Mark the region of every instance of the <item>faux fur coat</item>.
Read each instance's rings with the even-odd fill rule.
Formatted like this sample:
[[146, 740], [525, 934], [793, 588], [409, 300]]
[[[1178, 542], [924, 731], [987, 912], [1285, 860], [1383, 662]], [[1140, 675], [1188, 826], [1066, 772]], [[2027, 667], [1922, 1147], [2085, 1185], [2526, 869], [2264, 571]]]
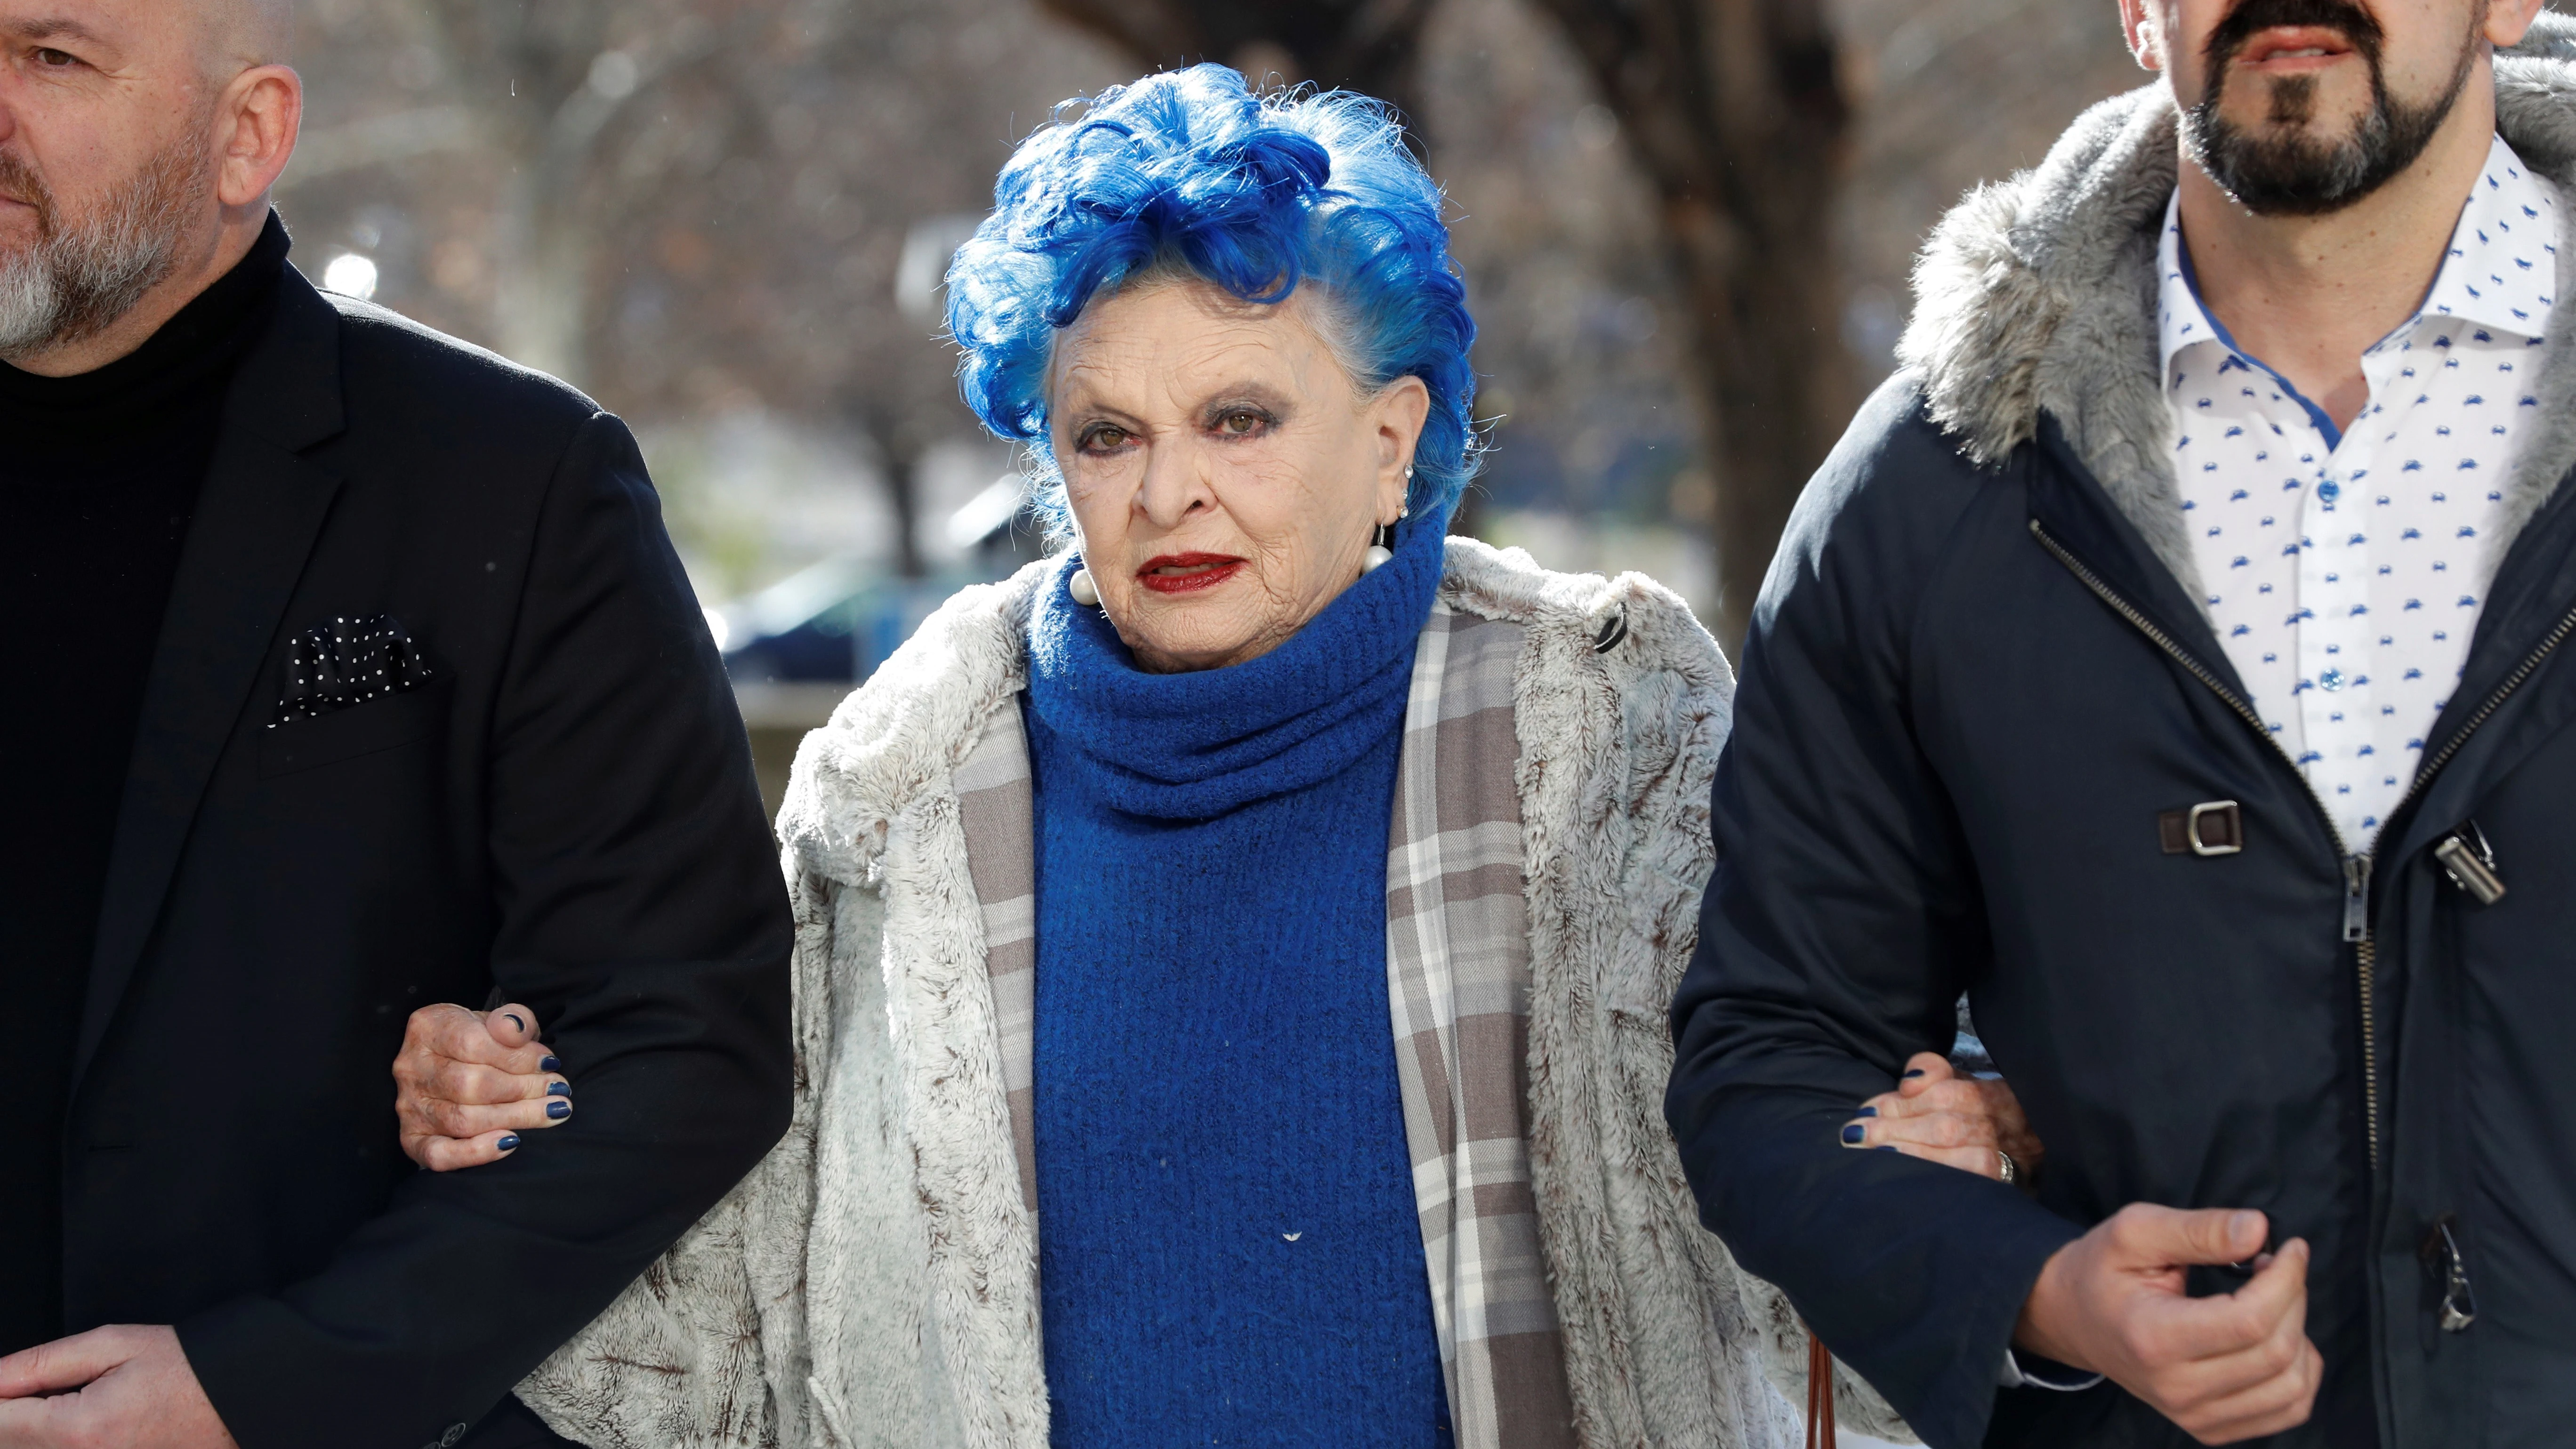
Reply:
[[[779, 825], [796, 916], [797, 1106], [789, 1137], [718, 1208], [517, 1392], [559, 1431], [596, 1449], [880, 1446], [1039, 1449], [1048, 1442], [1034, 1224], [1019, 1184], [986, 964], [986, 919], [968, 863], [956, 773], [997, 712], [1015, 709], [1026, 679], [1024, 626], [1043, 563], [1005, 583], [963, 590], [802, 745]], [[1797, 1440], [1791, 1401], [1803, 1394], [1804, 1336], [1778, 1292], [1739, 1273], [1721, 1243], [1701, 1227], [1660, 1114], [1671, 1057], [1665, 1010], [1696, 940], [1698, 899], [1712, 868], [1708, 788], [1731, 708], [1731, 671], [1681, 601], [1647, 579], [1548, 574], [1520, 553], [1452, 539], [1441, 597], [1450, 608], [1523, 626], [1513, 703], [1531, 956], [1528, 1065], [1531, 1172], [1578, 1434], [1584, 1446], [1767, 1449]], [[1902, 1424], [1852, 1380], [1838, 1397], [1853, 1427], [1902, 1436]]]

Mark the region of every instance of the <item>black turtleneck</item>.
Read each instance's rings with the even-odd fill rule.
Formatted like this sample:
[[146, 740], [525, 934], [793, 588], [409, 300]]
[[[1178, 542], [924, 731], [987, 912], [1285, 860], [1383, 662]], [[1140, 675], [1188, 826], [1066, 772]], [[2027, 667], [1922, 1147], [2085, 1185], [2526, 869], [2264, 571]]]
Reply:
[[0, 1042], [0, 1251], [0, 1354], [61, 1334], [60, 1161], [66, 1094], [116, 816], [161, 619], [237, 363], [269, 322], [289, 242], [274, 213], [250, 253], [129, 355], [86, 374], [48, 378], [0, 366], [0, 678], [14, 681], [8, 707], [0, 712]]

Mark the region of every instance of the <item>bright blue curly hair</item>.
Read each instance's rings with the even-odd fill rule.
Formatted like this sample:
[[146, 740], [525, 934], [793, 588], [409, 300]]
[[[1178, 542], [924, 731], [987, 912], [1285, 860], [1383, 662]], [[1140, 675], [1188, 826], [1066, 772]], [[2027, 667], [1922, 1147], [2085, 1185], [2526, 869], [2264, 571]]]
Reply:
[[1074, 116], [1060, 116], [1024, 141], [997, 177], [994, 209], [947, 270], [947, 324], [962, 350], [961, 386], [966, 402], [996, 435], [1026, 442], [1040, 473], [1036, 504], [1059, 536], [1067, 530], [1063, 484], [1049, 445], [1044, 388], [1054, 339], [1102, 291], [1144, 274], [1185, 270], [1251, 303], [1279, 303], [1311, 277], [1329, 300], [1325, 334], [1360, 388], [1373, 391], [1402, 376], [1420, 377], [1431, 398], [1407, 503], [1417, 516], [1446, 517], [1475, 471], [1479, 450], [1470, 415], [1476, 379], [1467, 360], [1476, 332], [1448, 246], [1441, 191], [1403, 146], [1399, 127], [1382, 103], [1348, 92], [1255, 95], [1239, 72], [1213, 62], [1108, 89]]

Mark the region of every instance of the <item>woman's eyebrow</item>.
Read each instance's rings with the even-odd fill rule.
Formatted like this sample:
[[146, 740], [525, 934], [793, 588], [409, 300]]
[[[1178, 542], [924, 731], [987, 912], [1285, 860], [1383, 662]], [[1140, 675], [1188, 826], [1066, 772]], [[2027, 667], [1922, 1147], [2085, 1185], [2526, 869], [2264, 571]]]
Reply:
[[1226, 386], [1209, 392], [1199, 407], [1200, 416], [1212, 419], [1237, 408], [1252, 407], [1279, 414], [1289, 411], [1293, 405], [1286, 396], [1267, 384], [1245, 383]]
[[1129, 409], [1091, 397], [1078, 397], [1057, 411], [1058, 418], [1067, 428], [1078, 429], [1105, 421], [1134, 431], [1141, 427], [1141, 417]]

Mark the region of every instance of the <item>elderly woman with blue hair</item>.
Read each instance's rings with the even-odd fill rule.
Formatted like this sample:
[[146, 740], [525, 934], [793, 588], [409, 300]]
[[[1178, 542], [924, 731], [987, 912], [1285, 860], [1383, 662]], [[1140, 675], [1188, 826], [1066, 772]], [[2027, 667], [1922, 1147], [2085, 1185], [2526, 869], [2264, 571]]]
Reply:
[[[1255, 96], [1233, 71], [1205, 65], [1116, 89], [1025, 141], [998, 180], [995, 211], [951, 266], [948, 302], [970, 404], [999, 435], [1027, 441], [1068, 553], [954, 597], [803, 746], [779, 825], [798, 918], [798, 1104], [789, 1138], [729, 1199], [518, 1393], [563, 1433], [594, 1446], [1265, 1444], [1766, 1449], [1797, 1434], [1762, 1365], [1804, 1357], [1793, 1318], [1701, 1228], [1662, 1118], [1667, 1004], [1690, 953], [1711, 856], [1707, 791], [1730, 709], [1729, 667], [1678, 598], [1642, 577], [1560, 576], [1444, 530], [1475, 465], [1469, 319], [1434, 187], [1379, 106], [1348, 94]], [[457, 1108], [414, 1152], [441, 1168], [490, 1159], [545, 1118]]]

